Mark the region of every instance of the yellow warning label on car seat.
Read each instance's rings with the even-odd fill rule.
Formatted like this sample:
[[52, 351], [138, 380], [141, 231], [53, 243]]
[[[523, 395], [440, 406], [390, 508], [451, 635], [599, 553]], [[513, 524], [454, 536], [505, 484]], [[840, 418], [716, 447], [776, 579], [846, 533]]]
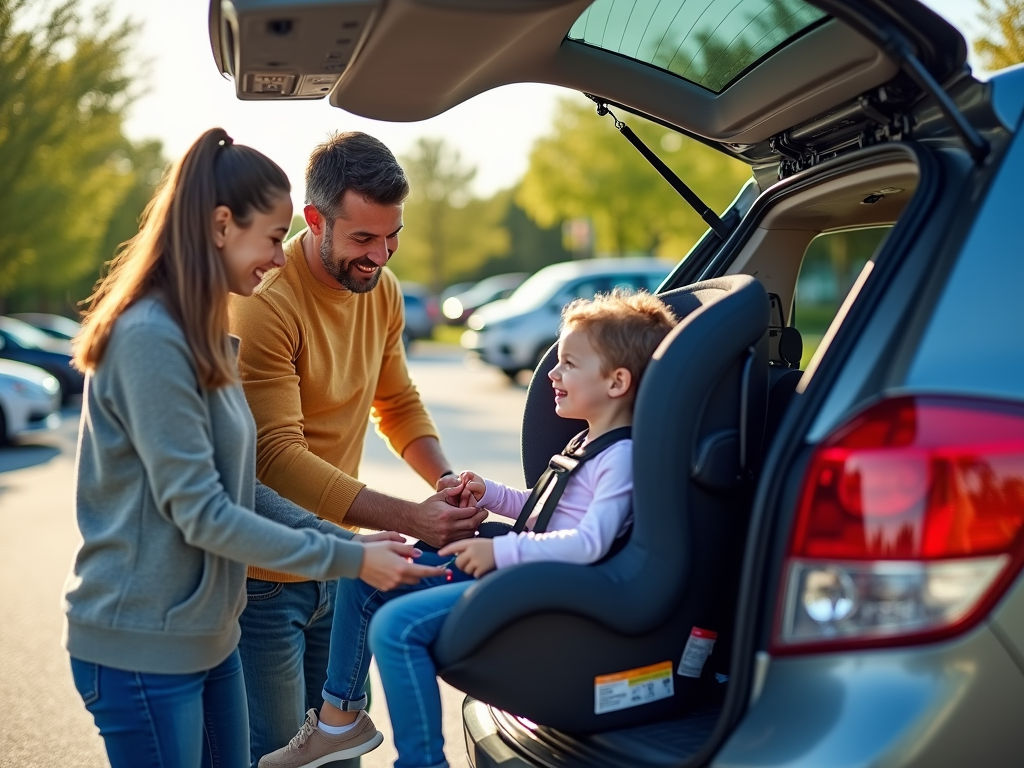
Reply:
[[672, 696], [674, 692], [671, 660], [644, 667], [595, 677], [595, 714], [601, 714], [641, 705]]

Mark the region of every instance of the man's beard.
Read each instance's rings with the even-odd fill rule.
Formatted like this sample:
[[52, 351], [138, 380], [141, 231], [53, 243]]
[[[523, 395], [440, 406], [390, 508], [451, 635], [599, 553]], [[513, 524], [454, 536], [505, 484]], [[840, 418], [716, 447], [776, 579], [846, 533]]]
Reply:
[[[349, 263], [347, 268], [343, 268], [341, 264], [333, 259], [333, 222], [328, 222], [325, 227], [324, 237], [320, 247], [320, 257], [323, 265], [328, 274], [349, 291], [356, 293], [364, 293], [374, 290], [381, 276], [382, 269], [368, 260], [358, 260]], [[364, 274], [356, 271], [356, 263], [363, 263], [363, 266], [372, 266], [378, 269], [372, 278], [367, 279]]]

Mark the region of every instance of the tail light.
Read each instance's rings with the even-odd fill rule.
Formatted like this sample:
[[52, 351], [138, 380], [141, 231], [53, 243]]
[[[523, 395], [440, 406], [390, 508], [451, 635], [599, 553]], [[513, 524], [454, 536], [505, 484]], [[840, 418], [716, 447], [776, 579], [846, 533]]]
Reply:
[[1024, 406], [956, 398], [903, 396], [878, 402], [850, 420], [816, 448], [805, 477], [783, 575], [782, 592], [772, 644], [773, 654], [797, 653], [913, 643], [948, 637], [969, 627], [988, 612], [1022, 568], [1024, 554]]

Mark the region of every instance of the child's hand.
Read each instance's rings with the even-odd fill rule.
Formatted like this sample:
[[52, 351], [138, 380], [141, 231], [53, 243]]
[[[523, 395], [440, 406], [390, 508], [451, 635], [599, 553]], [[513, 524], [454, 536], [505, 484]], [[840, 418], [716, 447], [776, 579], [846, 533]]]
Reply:
[[464, 507], [477, 505], [485, 493], [485, 484], [483, 478], [472, 472], [464, 471], [459, 475], [459, 484], [447, 489], [448, 497], [448, 502], [454, 506]]
[[474, 577], [478, 578], [495, 569], [496, 565], [495, 561], [493, 539], [475, 538], [457, 541], [449, 544], [438, 551], [441, 557], [456, 555], [455, 565], [464, 572]]

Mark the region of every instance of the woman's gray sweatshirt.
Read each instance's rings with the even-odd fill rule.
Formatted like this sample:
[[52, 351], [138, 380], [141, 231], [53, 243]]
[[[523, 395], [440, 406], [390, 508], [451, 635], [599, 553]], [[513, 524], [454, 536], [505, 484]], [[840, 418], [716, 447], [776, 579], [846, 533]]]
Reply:
[[[100, 366], [87, 377], [77, 457], [76, 516], [83, 539], [65, 586], [66, 646], [72, 657], [130, 671], [181, 674], [213, 668], [230, 654], [239, 639], [238, 618], [245, 605], [246, 565], [251, 564], [319, 580], [358, 576], [363, 547], [346, 539], [341, 530], [292, 505], [255, 481], [255, 425], [239, 382], [209, 391], [199, 385], [193, 356], [180, 327], [157, 299], [146, 297], [118, 317]], [[263, 517], [253, 512], [257, 500]]]

